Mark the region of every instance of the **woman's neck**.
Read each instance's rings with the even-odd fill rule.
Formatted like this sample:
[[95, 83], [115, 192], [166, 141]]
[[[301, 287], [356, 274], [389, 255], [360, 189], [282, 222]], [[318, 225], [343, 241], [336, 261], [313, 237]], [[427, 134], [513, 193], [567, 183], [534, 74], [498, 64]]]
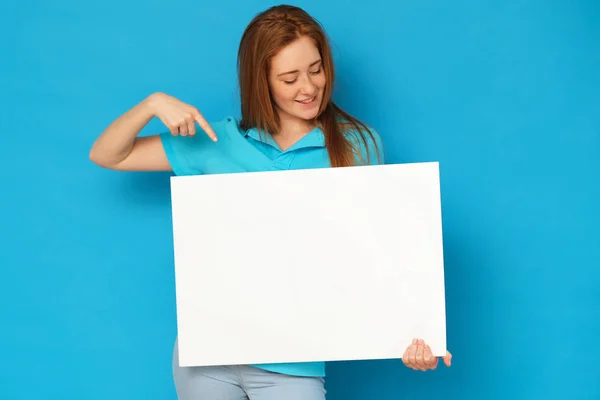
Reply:
[[283, 151], [287, 149], [297, 142], [315, 128], [315, 122], [293, 117], [288, 115], [280, 115], [280, 131], [272, 135], [275, 140]]

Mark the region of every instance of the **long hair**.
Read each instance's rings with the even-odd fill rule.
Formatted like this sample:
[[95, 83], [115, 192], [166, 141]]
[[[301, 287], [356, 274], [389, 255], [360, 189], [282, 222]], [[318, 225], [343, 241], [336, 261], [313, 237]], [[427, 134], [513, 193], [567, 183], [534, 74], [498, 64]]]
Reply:
[[[331, 167], [342, 167], [356, 165], [356, 156], [361, 154], [345, 134], [351, 131], [357, 134], [366, 149], [368, 147], [365, 132], [369, 135], [373, 145], [377, 145], [375, 138], [366, 125], [343, 110], [333, 102], [332, 96], [335, 74], [331, 50], [323, 28], [316, 20], [300, 8], [287, 5], [273, 6], [254, 17], [243, 33], [238, 53], [238, 72], [241, 100], [241, 113], [240, 128], [245, 130], [256, 128], [261, 132], [277, 133], [280, 128], [280, 120], [269, 90], [268, 75], [273, 57], [284, 47], [301, 37], [306, 36], [312, 39], [319, 51], [322, 59], [322, 65], [326, 79], [322, 102], [314, 123], [323, 131]], [[379, 150], [376, 151], [379, 159]]]

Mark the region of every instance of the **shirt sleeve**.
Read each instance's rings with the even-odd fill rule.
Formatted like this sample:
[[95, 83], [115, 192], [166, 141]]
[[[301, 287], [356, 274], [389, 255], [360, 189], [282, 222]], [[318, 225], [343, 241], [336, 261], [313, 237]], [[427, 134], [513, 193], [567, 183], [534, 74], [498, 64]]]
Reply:
[[166, 155], [173, 171], [177, 175], [200, 175], [204, 173], [202, 165], [203, 153], [210, 141], [207, 135], [202, 132], [198, 132], [193, 136], [187, 136], [173, 135], [169, 132], [165, 132], [160, 134], [161, 141]]

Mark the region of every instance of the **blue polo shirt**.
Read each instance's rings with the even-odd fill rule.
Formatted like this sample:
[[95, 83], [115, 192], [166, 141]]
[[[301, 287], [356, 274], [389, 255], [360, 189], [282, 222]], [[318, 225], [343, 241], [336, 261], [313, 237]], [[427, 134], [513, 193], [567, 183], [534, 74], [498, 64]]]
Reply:
[[[319, 168], [331, 167], [325, 143], [324, 133], [316, 127], [286, 151], [282, 151], [270, 135], [260, 135], [256, 129], [246, 131], [240, 130], [238, 120], [232, 117], [228, 117], [210, 124], [219, 139], [214, 143], [201, 129], [193, 136], [173, 136], [169, 132], [161, 134], [162, 143], [173, 172], [178, 176], [189, 175], [234, 173]], [[309, 376], [325, 376], [325, 362], [307, 362], [303, 363], [264, 364], [253, 366], [271, 371], [290, 375]], [[374, 129], [370, 128], [376, 140], [376, 144], [369, 140], [367, 147], [350, 132], [348, 136], [359, 148], [363, 160], [369, 160], [371, 164], [383, 163], [383, 152], [379, 135]], [[379, 149], [379, 159], [375, 146]], [[367, 140], [371, 137], [367, 134]]]

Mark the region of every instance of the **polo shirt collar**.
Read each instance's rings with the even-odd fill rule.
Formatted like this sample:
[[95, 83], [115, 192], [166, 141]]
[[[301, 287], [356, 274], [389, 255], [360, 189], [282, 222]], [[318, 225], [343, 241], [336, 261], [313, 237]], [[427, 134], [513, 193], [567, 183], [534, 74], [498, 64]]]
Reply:
[[[325, 137], [321, 129], [316, 127], [308, 133], [286, 151], [290, 151], [312, 147], [325, 147]], [[255, 127], [245, 132], [245, 136], [248, 136], [255, 140], [268, 144], [280, 150], [280, 148], [270, 134], [266, 134], [260, 135]]]

